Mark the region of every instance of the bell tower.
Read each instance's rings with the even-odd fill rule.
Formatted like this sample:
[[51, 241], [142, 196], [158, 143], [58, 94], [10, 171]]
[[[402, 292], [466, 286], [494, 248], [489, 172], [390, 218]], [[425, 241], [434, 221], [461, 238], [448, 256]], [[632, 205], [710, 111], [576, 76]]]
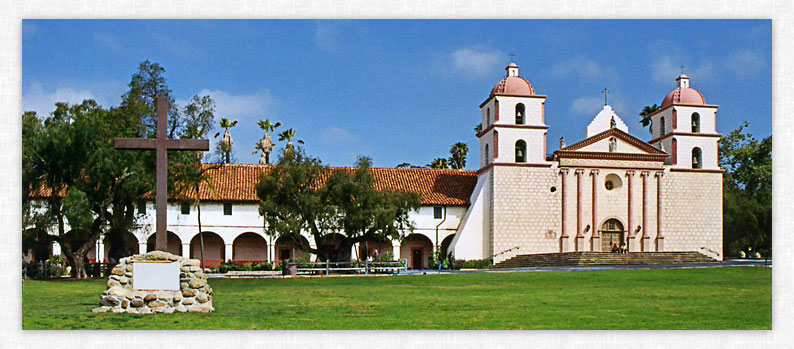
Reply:
[[719, 106], [707, 104], [702, 94], [690, 86], [690, 78], [682, 73], [676, 80], [677, 88], [669, 93], [664, 99], [660, 110], [651, 115], [652, 125], [651, 131], [652, 139], [649, 143], [671, 155], [664, 163], [678, 169], [688, 169], [719, 170], [718, 161], [718, 145], [721, 135], [716, 132], [716, 113]]
[[506, 75], [492, 90], [488, 98], [480, 105], [482, 118], [482, 130], [478, 135], [481, 146], [481, 168], [494, 164], [546, 164], [546, 134], [549, 127], [545, 123], [545, 96], [536, 95], [533, 86], [526, 80], [519, 76], [519, 66], [511, 62], [505, 69]]

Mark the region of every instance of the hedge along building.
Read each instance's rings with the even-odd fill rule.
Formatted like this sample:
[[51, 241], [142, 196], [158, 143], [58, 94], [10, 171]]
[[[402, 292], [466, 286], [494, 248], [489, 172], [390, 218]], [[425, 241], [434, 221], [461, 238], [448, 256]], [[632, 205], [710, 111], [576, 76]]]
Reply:
[[[410, 213], [416, 229], [402, 241], [371, 241], [352, 247], [350, 259], [364, 259], [377, 249], [382, 253], [392, 252], [396, 258], [406, 259], [410, 268], [425, 268], [435, 245], [443, 252], [452, 251], [456, 259], [493, 259], [496, 264], [519, 254], [610, 250], [613, 245], [627, 244], [631, 252], [670, 251], [697, 251], [722, 260], [722, 172], [717, 165], [719, 136], [716, 132], [716, 106], [707, 104], [700, 93], [689, 86], [689, 78], [683, 74], [677, 80], [678, 86], [664, 98], [661, 109], [652, 115], [651, 142], [645, 142], [631, 135], [624, 121], [606, 104], [586, 128], [586, 139], [561, 148], [547, 157], [545, 96], [537, 95], [533, 86], [519, 75], [519, 67], [512, 63], [506, 68], [507, 76], [499, 82], [480, 106], [483, 129], [479, 134], [481, 162], [479, 171], [372, 168], [377, 187], [412, 191], [421, 194], [422, 205], [419, 211]], [[264, 235], [264, 220], [259, 214], [255, 187], [267, 165], [223, 165], [217, 170], [209, 172], [215, 185], [215, 196], [205, 187], [200, 188], [205, 257], [208, 267], [225, 260], [243, 262], [280, 260], [293, 257], [311, 257], [288, 241]], [[199, 241], [196, 212], [189, 204], [171, 200], [168, 205], [168, 252], [192, 258], [199, 257]], [[154, 247], [154, 204], [150, 201], [140, 203], [140, 227], [128, 235], [129, 253], [144, 253]], [[89, 258], [105, 259], [107, 247], [98, 242], [99, 256], [93, 250]], [[301, 243], [315, 248], [314, 240], [304, 232]]]
[[697, 251], [722, 260], [722, 171], [718, 166], [718, 144], [720, 137], [716, 132], [716, 105], [707, 105], [701, 93], [689, 86], [689, 77], [682, 75], [677, 79], [678, 86], [664, 98], [661, 109], [652, 115], [652, 140], [647, 143], [629, 134], [627, 126], [607, 103], [587, 127], [585, 140], [566, 146], [561, 139], [560, 149], [546, 157], [546, 139], [545, 96], [536, 94], [533, 86], [519, 75], [519, 67], [512, 62], [506, 69], [508, 74], [492, 90], [489, 97], [481, 105], [483, 130], [479, 134], [481, 158], [478, 180], [470, 199], [470, 206], [452, 243], [455, 258], [478, 259], [493, 257], [495, 263], [523, 254], [587, 251], [609, 251], [615, 245], [627, 244], [631, 252]]

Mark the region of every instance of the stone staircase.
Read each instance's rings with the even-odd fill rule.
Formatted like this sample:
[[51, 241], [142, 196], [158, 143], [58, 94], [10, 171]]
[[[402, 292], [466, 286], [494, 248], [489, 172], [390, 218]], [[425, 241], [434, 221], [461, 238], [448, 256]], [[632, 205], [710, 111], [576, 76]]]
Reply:
[[518, 255], [496, 264], [490, 268], [516, 268], [562, 266], [586, 266], [609, 265], [666, 265], [719, 263], [719, 261], [698, 252], [632, 252], [625, 254], [621, 254], [605, 252], [567, 252], [563, 253], [529, 254]]

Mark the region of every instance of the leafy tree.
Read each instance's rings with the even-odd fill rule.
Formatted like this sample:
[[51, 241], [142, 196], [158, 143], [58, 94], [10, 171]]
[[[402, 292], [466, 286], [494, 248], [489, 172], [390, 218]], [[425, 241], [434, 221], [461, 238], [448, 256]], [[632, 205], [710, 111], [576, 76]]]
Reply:
[[[220, 148], [225, 155], [225, 163], [231, 163], [230, 154], [233, 149], [233, 140], [230, 133], [230, 129], [238, 124], [238, 120], [231, 121], [226, 118], [221, 118], [220, 122], [220, 126], [225, 129], [224, 134], [219, 145]], [[217, 138], [221, 133], [217, 133], [214, 138]]]
[[742, 126], [724, 136], [720, 141], [720, 167], [727, 171], [723, 176], [723, 205], [724, 251], [731, 255], [737, 255], [739, 251], [751, 249], [767, 256], [772, 254], [772, 139], [771, 135], [759, 141], [749, 134], [743, 132], [749, 123], [745, 122]]
[[272, 132], [277, 128], [281, 126], [281, 122], [276, 122], [275, 124], [271, 123], [269, 119], [264, 120], [259, 120], [257, 124], [265, 133], [261, 141], [257, 142], [255, 150], [252, 155], [260, 151], [262, 152], [262, 156], [260, 159], [260, 164], [269, 164], [269, 157], [272, 152], [273, 146], [274, 145], [271, 138], [270, 132]]
[[413, 167], [410, 163], [406, 162], [399, 164], [394, 168], [413, 168]]
[[648, 127], [651, 123], [652, 122], [650, 116], [660, 109], [660, 107], [655, 104], [652, 106], [645, 106], [641, 112], [640, 111], [639, 115], [641, 118], [640, 122], [643, 128], [644, 127]]
[[201, 268], [204, 269], [204, 248], [203, 233], [201, 219], [201, 210], [200, 206], [201, 202], [200, 189], [204, 185], [213, 197], [216, 195], [214, 182], [209, 175], [209, 172], [220, 168], [221, 164], [203, 165], [198, 162], [190, 164], [186, 163], [177, 165], [175, 178], [176, 182], [176, 191], [180, 200], [187, 200], [192, 197], [192, 206], [196, 208], [197, 214], [198, 231], [200, 242], [200, 248]]
[[120, 109], [124, 109], [126, 117], [141, 121], [140, 130], [135, 133], [143, 137], [152, 138], [156, 136], [157, 107], [156, 102], [157, 97], [168, 97], [169, 138], [174, 138], [177, 130], [181, 123], [178, 108], [167, 85], [165, 77], [165, 69], [158, 64], [147, 60], [139, 64], [138, 70], [132, 77], [128, 85], [129, 89], [122, 97]]
[[466, 157], [469, 150], [468, 145], [462, 142], [458, 142], [453, 145], [450, 150], [451, 156], [449, 160], [449, 164], [450, 168], [455, 169], [464, 169], [466, 165]]
[[449, 168], [449, 164], [447, 159], [443, 158], [435, 158], [431, 163], [427, 165], [429, 168], [436, 169], [447, 169]]
[[482, 123], [478, 123], [474, 128], [475, 134], [478, 135], [482, 132]]
[[[260, 213], [266, 218], [269, 235], [289, 237], [295, 245], [317, 255], [321, 261], [338, 261], [348, 258], [352, 246], [356, 243], [372, 239], [381, 240], [385, 238], [400, 239], [402, 232], [413, 227], [407, 216], [409, 211], [418, 209], [420, 202], [418, 194], [396, 191], [375, 189], [374, 180], [369, 170], [372, 160], [360, 157], [357, 170], [353, 173], [343, 170], [333, 171], [322, 166], [320, 160], [305, 156], [301, 147], [290, 151], [285, 151], [276, 165], [263, 175], [257, 187], [257, 194], [260, 199]], [[301, 230], [309, 232], [318, 247], [312, 248], [299, 243]]]

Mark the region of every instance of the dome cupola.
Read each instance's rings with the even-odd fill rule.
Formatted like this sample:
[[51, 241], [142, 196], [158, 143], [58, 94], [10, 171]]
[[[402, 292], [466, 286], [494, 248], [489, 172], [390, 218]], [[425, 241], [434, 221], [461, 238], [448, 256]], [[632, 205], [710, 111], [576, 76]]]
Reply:
[[701, 93], [695, 89], [690, 87], [689, 81], [690, 79], [687, 75], [682, 74], [675, 80], [678, 84], [678, 88], [670, 92], [664, 99], [661, 105], [661, 109], [664, 109], [673, 104], [696, 105], [706, 105], [705, 99]]
[[532, 85], [526, 80], [520, 77], [519, 76], [519, 67], [514, 63], [510, 63], [506, 68], [507, 76], [494, 86], [490, 94], [490, 98], [497, 95], [520, 96], [531, 96], [535, 95], [535, 91]]

